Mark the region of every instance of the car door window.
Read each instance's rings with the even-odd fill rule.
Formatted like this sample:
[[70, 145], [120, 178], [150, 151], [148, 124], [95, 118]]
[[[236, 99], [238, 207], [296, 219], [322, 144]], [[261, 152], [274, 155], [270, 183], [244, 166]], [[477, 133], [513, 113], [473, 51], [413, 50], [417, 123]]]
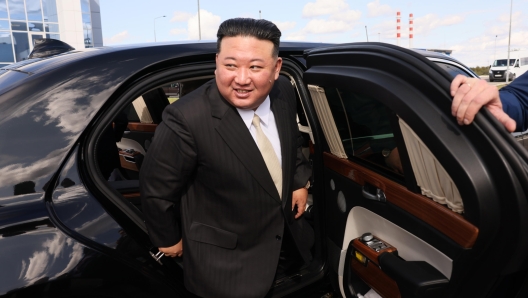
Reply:
[[345, 154], [349, 158], [358, 158], [383, 171], [388, 170], [398, 174], [402, 174], [401, 166], [394, 165], [388, 158], [391, 153], [399, 163], [399, 155], [390, 120], [391, 112], [385, 105], [371, 97], [344, 89], [339, 88], [323, 87], [323, 91], [328, 102], [328, 106], [330, 110], [334, 120], [341, 144]]
[[460, 68], [450, 64], [438, 62], [436, 62], [436, 66], [437, 65], [447, 72], [453, 77], [454, 77], [459, 74], [470, 77], [472, 76], [467, 73], [467, 72], [461, 69]]
[[[404, 121], [398, 118], [394, 125], [390, 117], [395, 117], [393, 111], [374, 98], [345, 88], [323, 87], [310, 85], [309, 87], [316, 106], [319, 106], [318, 114], [322, 115], [323, 127], [335, 127], [335, 129], [327, 128], [326, 135], [329, 140], [335, 137], [335, 143], [329, 147], [334, 147], [333, 154], [367, 166], [383, 176], [388, 177], [396, 175], [400, 176], [404, 174], [400, 154], [408, 154], [406, 157], [412, 169], [407, 175], [413, 175], [419, 189], [422, 194], [458, 213], [463, 213], [464, 207], [458, 189], [449, 175], [427, 147]], [[406, 150], [398, 150], [398, 145], [395, 136], [395, 131], [403, 137], [400, 146]], [[326, 103], [327, 110], [325, 116], [322, 107], [321, 103]]]

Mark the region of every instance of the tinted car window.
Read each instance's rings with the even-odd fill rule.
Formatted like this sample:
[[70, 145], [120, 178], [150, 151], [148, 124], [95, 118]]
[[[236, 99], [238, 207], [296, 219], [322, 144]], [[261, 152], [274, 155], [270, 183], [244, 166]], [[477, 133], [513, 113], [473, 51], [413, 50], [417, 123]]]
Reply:
[[367, 96], [342, 89], [334, 88], [325, 88], [325, 92], [345, 151], [349, 157], [354, 156], [362, 159], [377, 166], [394, 171], [394, 169], [387, 164], [383, 153], [387, 154], [397, 148], [390, 120], [392, 111], [376, 99]]
[[470, 76], [467, 72], [456, 66], [450, 64], [438, 62], [435, 62], [435, 63], [447, 72], [453, 77], [454, 77], [459, 74], [466, 76]]

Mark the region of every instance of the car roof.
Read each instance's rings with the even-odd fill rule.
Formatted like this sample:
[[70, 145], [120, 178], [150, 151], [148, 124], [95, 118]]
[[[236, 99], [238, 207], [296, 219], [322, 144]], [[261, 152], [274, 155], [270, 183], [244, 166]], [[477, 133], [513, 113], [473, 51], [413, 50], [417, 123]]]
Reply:
[[[141, 60], [143, 53], [147, 51], [157, 51], [157, 57], [159, 61], [188, 56], [193, 56], [203, 54], [216, 54], [216, 42], [210, 41], [195, 42], [164, 42], [135, 44], [108, 46], [70, 51], [65, 53], [43, 58], [37, 58], [29, 59], [9, 65], [0, 68], [0, 76], [7, 71], [17, 70], [32, 73], [36, 73], [44, 69], [51, 64], [58, 61], [62, 64], [67, 61], [81, 60], [85, 58], [97, 56], [102, 58], [107, 55], [118, 53], [128, 53], [127, 57], [131, 54], [136, 54], [136, 61]], [[279, 50], [281, 54], [296, 54], [301, 55], [304, 50], [322, 46], [330, 46], [330, 44], [309, 42], [281, 42]]]

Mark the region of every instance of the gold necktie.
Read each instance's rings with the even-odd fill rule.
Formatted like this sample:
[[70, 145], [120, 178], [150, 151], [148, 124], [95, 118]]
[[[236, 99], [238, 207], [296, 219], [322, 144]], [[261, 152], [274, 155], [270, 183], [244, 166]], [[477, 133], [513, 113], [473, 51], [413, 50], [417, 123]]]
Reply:
[[276, 187], [280, 197], [282, 198], [282, 171], [281, 166], [279, 160], [271, 143], [262, 130], [260, 123], [260, 117], [255, 113], [252, 122], [256, 130], [257, 143], [269, 172], [271, 176]]

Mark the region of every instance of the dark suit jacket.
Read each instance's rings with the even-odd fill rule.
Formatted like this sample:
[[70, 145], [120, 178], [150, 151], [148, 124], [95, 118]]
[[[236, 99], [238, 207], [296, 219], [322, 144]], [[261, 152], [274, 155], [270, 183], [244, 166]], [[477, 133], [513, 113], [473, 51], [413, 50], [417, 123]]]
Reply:
[[[296, 104], [293, 88], [287, 79], [281, 78], [275, 82], [270, 94], [271, 108], [276, 120], [281, 146], [283, 178], [283, 192], [281, 201], [258, 147], [237, 111], [220, 95], [214, 79], [166, 108], [163, 114], [163, 122], [158, 127], [140, 173], [140, 183], [143, 209], [152, 243], [158, 247], [174, 246], [183, 236], [183, 256], [185, 285], [191, 292], [204, 297], [263, 297], [271, 287], [277, 267], [285, 224], [289, 228], [301, 255], [307, 263], [311, 258], [309, 249], [313, 242], [313, 229], [303, 221], [295, 220], [291, 208], [292, 191], [304, 186], [311, 176], [311, 169], [300, 149], [302, 141], [296, 121]], [[177, 205], [181, 207], [181, 227], [179, 223]]]
[[528, 129], [528, 73], [525, 73], [517, 78], [507, 86], [504, 87], [499, 90], [500, 99], [503, 105], [503, 109], [510, 117], [516, 121], [516, 132], [522, 132]]

